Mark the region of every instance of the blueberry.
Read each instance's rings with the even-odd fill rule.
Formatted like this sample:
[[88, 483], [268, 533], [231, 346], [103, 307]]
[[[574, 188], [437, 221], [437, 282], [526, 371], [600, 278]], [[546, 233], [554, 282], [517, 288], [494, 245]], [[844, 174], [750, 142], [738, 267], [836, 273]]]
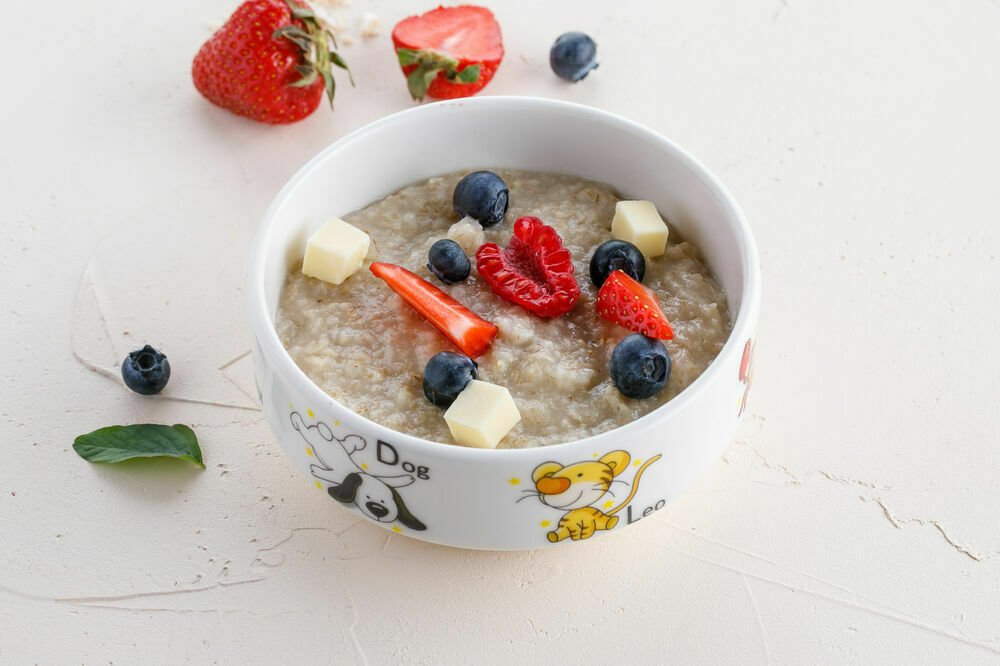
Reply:
[[645, 260], [641, 252], [635, 245], [623, 240], [610, 240], [598, 247], [590, 261], [590, 276], [593, 283], [597, 288], [601, 287], [612, 271], [621, 270], [637, 281], [642, 282], [645, 272]]
[[127, 387], [133, 391], [143, 395], [152, 395], [160, 392], [167, 385], [170, 375], [170, 365], [165, 355], [149, 345], [145, 345], [143, 348], [132, 352], [124, 359], [121, 370], [123, 379]]
[[596, 59], [596, 43], [587, 35], [580, 32], [568, 32], [558, 37], [551, 48], [550, 53], [550, 65], [557, 76], [571, 82], [576, 82], [586, 77], [591, 70], [599, 67]]
[[610, 371], [612, 379], [621, 393], [627, 397], [641, 399], [653, 396], [663, 388], [669, 379], [671, 370], [671, 360], [662, 341], [639, 334], [632, 334], [622, 340], [613, 350], [610, 363]]
[[436, 354], [429, 360], [425, 368], [423, 378], [423, 390], [426, 397], [431, 403], [441, 407], [449, 407], [470, 381], [478, 377], [477, 364], [469, 357], [456, 353], [443, 351]]
[[456, 186], [453, 195], [453, 205], [455, 213], [460, 217], [470, 216], [476, 219], [485, 228], [502, 222], [508, 206], [509, 191], [504, 181], [495, 173], [488, 171], [477, 171], [467, 175], [460, 180]]
[[445, 284], [450, 284], [464, 280], [470, 275], [470, 261], [462, 249], [454, 240], [442, 239], [435, 242], [429, 250], [427, 267]]

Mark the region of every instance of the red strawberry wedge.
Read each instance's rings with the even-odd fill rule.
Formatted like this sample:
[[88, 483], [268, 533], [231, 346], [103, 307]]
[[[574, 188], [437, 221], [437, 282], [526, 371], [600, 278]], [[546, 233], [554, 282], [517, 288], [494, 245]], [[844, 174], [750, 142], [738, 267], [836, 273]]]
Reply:
[[597, 312], [603, 318], [651, 338], [662, 339], [672, 339], [674, 335], [672, 328], [663, 313], [653, 292], [619, 269], [611, 273], [598, 293], [596, 301]]
[[580, 295], [570, 252], [562, 246], [562, 239], [554, 229], [535, 217], [523, 217], [515, 220], [514, 234], [505, 250], [493, 243], [484, 243], [476, 252], [477, 268], [480, 275], [501, 298], [525, 308], [543, 318], [554, 318], [568, 313], [574, 306]]
[[369, 266], [373, 274], [387, 283], [389, 287], [469, 357], [474, 358], [485, 353], [498, 333], [498, 327], [484, 320], [440, 289], [408, 270], [392, 264], [375, 262]]
[[408, 17], [396, 25], [392, 33], [393, 42], [412, 97], [421, 101], [425, 95], [439, 99], [449, 99], [471, 96], [483, 88], [492, 78], [504, 55], [500, 28], [491, 11], [484, 7], [466, 5], [454, 7], [440, 7], [421, 15]]
[[332, 104], [335, 87], [330, 65], [347, 69], [346, 62], [332, 49], [334, 42], [332, 34], [322, 27], [312, 10], [306, 6], [304, 0], [245, 0], [227, 21], [201, 48], [193, 61], [192, 76], [197, 90], [214, 104], [257, 121], [275, 124], [291, 123], [303, 119], [316, 109], [325, 93]]

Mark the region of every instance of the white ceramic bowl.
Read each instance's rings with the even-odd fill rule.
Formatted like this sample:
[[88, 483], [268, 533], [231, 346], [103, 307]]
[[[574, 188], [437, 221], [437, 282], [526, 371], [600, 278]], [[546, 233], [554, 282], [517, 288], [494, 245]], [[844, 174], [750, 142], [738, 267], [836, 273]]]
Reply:
[[[656, 511], [687, 488], [724, 450], [737, 428], [746, 402], [760, 297], [760, 275], [757, 250], [748, 225], [735, 202], [718, 180], [686, 152], [655, 132], [610, 113], [570, 103], [535, 98], [485, 97], [419, 106], [376, 121], [335, 142], [304, 166], [282, 189], [262, 220], [251, 256], [248, 294], [255, 344], [253, 352], [259, 395], [268, 424], [294, 465], [304, 473], [313, 492], [322, 492], [386, 529], [436, 543], [480, 549], [525, 549], [585, 539], [631, 524]], [[428, 177], [464, 169], [504, 167], [565, 173], [611, 184], [626, 198], [650, 199], [680, 233], [697, 244], [727, 292], [733, 331], [719, 356], [691, 386], [659, 409], [618, 429], [585, 439], [536, 449], [484, 450], [435, 443], [393, 431], [354, 413], [324, 393], [295, 365], [277, 336], [273, 323], [281, 288], [289, 268], [303, 257], [306, 238], [330, 215], [342, 215]], [[586, 506], [573, 505], [573, 488], [551, 495], [579, 474], [612, 474], [625, 484]], [[533, 493], [539, 479], [549, 495]]]

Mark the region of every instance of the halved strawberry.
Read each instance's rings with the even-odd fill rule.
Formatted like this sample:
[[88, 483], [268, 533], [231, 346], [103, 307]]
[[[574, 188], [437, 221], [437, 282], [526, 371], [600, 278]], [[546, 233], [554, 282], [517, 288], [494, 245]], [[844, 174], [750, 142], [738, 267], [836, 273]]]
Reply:
[[484, 243], [476, 253], [477, 269], [481, 276], [501, 298], [523, 307], [544, 318], [554, 318], [570, 312], [580, 296], [570, 252], [562, 246], [562, 239], [554, 229], [535, 217], [521, 217], [514, 223], [514, 235], [506, 248], [501, 250], [495, 243]]
[[657, 339], [672, 339], [674, 335], [672, 328], [663, 313], [653, 292], [619, 269], [611, 273], [599, 291], [595, 304], [598, 314], [603, 318], [618, 324], [632, 331]]
[[395, 26], [392, 37], [403, 73], [407, 76], [409, 90], [414, 99], [422, 100], [425, 95], [439, 99], [449, 99], [469, 96], [481, 90], [492, 78], [504, 55], [500, 28], [491, 11], [484, 7], [466, 5], [454, 7], [440, 7], [421, 15], [408, 17]]
[[392, 264], [375, 262], [371, 264], [370, 269], [375, 276], [385, 281], [389, 287], [468, 356], [474, 358], [486, 352], [499, 331], [496, 326], [484, 320], [440, 289], [406, 269]]

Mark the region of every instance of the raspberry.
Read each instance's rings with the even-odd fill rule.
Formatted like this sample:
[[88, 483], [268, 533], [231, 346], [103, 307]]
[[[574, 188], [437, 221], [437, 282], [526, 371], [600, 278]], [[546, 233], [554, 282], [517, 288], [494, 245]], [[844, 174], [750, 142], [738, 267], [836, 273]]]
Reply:
[[484, 243], [476, 253], [478, 272], [498, 296], [509, 302], [519, 305], [544, 318], [554, 318], [568, 313], [574, 306], [580, 295], [570, 252], [562, 246], [562, 240], [556, 231], [536, 217], [523, 217], [515, 220], [514, 234], [507, 248], [501, 250], [495, 243]]

